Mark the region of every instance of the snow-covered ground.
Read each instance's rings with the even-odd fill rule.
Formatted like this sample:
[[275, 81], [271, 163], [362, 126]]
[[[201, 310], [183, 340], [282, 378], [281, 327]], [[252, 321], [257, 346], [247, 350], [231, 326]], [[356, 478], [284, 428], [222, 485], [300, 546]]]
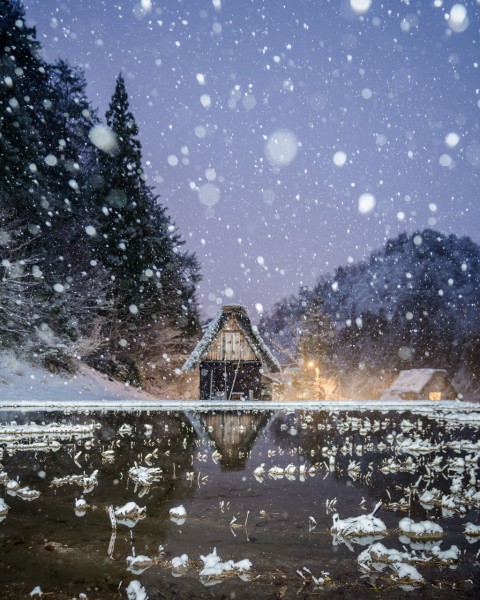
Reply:
[[0, 405], [17, 405], [23, 401], [29, 404], [60, 403], [67, 402], [84, 403], [125, 400], [138, 401], [152, 399], [152, 397], [132, 387], [113, 380], [107, 376], [86, 366], [82, 362], [77, 363], [78, 371], [74, 375], [66, 373], [53, 374], [39, 366], [35, 366], [26, 360], [17, 358], [13, 352], [0, 352]]
[[480, 405], [464, 401], [414, 401], [397, 400], [393, 401], [363, 400], [323, 401], [250, 401], [242, 402], [175, 400], [156, 398], [133, 387], [118, 382], [80, 362], [76, 374], [53, 374], [24, 360], [19, 359], [12, 353], [3, 351], [0, 355], [0, 409], [7, 408], [54, 410], [60, 408], [100, 408], [108, 410], [173, 409], [179, 410], [188, 409], [297, 409], [344, 411], [355, 410], [411, 410], [417, 414], [434, 415], [467, 423], [480, 422]]

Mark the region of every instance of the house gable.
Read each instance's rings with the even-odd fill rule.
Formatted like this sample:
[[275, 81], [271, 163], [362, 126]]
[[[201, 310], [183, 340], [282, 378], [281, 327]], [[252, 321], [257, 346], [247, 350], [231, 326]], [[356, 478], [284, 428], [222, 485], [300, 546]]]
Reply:
[[245, 335], [236, 318], [232, 315], [219, 331], [204, 356], [202, 360], [213, 361], [262, 361], [259, 354]]
[[[271, 373], [280, 371], [280, 365], [260, 336], [256, 327], [252, 325], [245, 308], [238, 305], [227, 305], [212, 319], [194, 350], [182, 367], [182, 371], [187, 372], [199, 367], [201, 362], [207, 360], [207, 356], [211, 351], [213, 356], [223, 356], [222, 342], [219, 333], [223, 330], [241, 334], [236, 337], [229, 337], [232, 348], [228, 351], [232, 353], [235, 348], [235, 358], [230, 360], [238, 361], [241, 347], [242, 353], [241, 362], [248, 362], [253, 359], [247, 358], [247, 351], [249, 356], [254, 356], [253, 360], [261, 362], [263, 368]], [[217, 360], [226, 360], [222, 358]]]

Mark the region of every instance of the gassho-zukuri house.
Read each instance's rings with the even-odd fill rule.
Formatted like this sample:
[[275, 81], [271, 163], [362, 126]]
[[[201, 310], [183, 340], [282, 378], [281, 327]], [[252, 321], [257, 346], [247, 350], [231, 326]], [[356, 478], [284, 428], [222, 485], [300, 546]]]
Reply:
[[256, 327], [252, 325], [246, 309], [238, 305], [225, 305], [208, 325], [201, 340], [183, 366], [181, 371], [188, 372], [200, 368], [200, 400], [252, 400], [271, 399], [271, 385], [267, 384], [266, 374], [280, 372], [280, 365], [260, 336]]

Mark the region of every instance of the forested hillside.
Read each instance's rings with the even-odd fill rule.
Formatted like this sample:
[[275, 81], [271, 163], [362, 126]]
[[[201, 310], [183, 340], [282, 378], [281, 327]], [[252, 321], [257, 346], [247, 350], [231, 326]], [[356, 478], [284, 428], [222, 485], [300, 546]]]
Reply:
[[84, 72], [62, 60], [50, 65], [43, 60], [35, 29], [27, 26], [22, 5], [14, 0], [0, 0], [0, 345], [23, 351], [42, 360], [50, 368], [69, 367], [69, 356], [75, 355], [112, 374], [138, 384], [159, 384], [174, 364], [169, 359], [189, 347], [191, 337], [198, 330], [199, 318], [195, 294], [200, 275], [196, 257], [184, 250], [184, 242], [167, 212], [148, 184], [142, 165], [142, 153], [138, 130], [121, 73], [112, 84], [112, 100], [103, 121], [87, 98]]
[[357, 369], [378, 373], [416, 367], [446, 368], [452, 376], [462, 374], [478, 378], [480, 371], [479, 349], [480, 327], [480, 247], [468, 238], [452, 235], [446, 236], [431, 229], [409, 235], [404, 234], [387, 241], [384, 248], [374, 252], [365, 262], [338, 268], [335, 272], [320, 279], [312, 289], [302, 289], [297, 296], [280, 301], [261, 323], [262, 332], [278, 347], [286, 350], [285, 355], [298, 356], [299, 343], [306, 334], [306, 325], [315, 313], [325, 316], [335, 327], [328, 349], [323, 352], [324, 358], [337, 369], [346, 372]]

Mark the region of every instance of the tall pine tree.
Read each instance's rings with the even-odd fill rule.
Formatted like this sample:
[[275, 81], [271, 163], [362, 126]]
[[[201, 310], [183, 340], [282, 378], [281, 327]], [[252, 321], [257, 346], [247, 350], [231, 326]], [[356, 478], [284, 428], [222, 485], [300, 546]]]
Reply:
[[[39, 56], [40, 45], [36, 40], [35, 28], [26, 27], [24, 10], [20, 3], [14, 0], [0, 0], [0, 237], [4, 240], [0, 245], [1, 256], [4, 270], [0, 278], [0, 327], [3, 344], [14, 341], [17, 347], [26, 347], [35, 336], [35, 332], [48, 315], [44, 305], [42, 271], [45, 245], [39, 242], [51, 224], [49, 212], [48, 193], [45, 177], [45, 153], [39, 130], [44, 117], [44, 105], [41, 100], [48, 97], [46, 65]], [[8, 306], [15, 306], [16, 314]]]
[[301, 324], [298, 330], [298, 347], [300, 355], [305, 363], [313, 362], [317, 368], [324, 368], [329, 361], [334, 339], [334, 328], [331, 319], [323, 310], [323, 302], [318, 296], [314, 295], [308, 303], [301, 321]]
[[[106, 284], [89, 263], [92, 258], [84, 241], [85, 227], [88, 223], [89, 182], [96, 163], [95, 149], [89, 142], [88, 133], [95, 119], [86, 97], [83, 74], [62, 61], [50, 66], [42, 60], [35, 30], [26, 25], [24, 9], [17, 0], [0, 0], [0, 237], [10, 240], [8, 244], [0, 244], [2, 259], [15, 259], [14, 268], [8, 267], [0, 285], [0, 299], [10, 297], [13, 289], [18, 296], [19, 322], [23, 323], [21, 338], [38, 353], [52, 344], [65, 345], [78, 337], [79, 333], [90, 331], [92, 323], [98, 316], [98, 301]], [[49, 336], [42, 335], [44, 331], [52, 332]]]
[[44, 62], [39, 58], [39, 45], [35, 37], [35, 29], [26, 27], [24, 11], [20, 3], [13, 0], [0, 0], [0, 197], [0, 207], [10, 212], [15, 220], [27, 225], [31, 234], [35, 235], [43, 229], [48, 218], [43, 178], [44, 164], [44, 152], [39, 133], [39, 124], [43, 117], [39, 97], [46, 96], [47, 76]]
[[96, 215], [97, 233], [95, 239], [97, 256], [112, 279], [110, 299], [115, 313], [109, 335], [112, 354], [117, 354], [128, 348], [140, 362], [145, 347], [155, 343], [155, 331], [172, 324], [185, 330], [194, 330], [199, 321], [195, 299], [195, 289], [198, 278], [198, 265], [194, 256], [183, 253], [181, 249], [183, 242], [167, 214], [147, 184], [142, 165], [141, 145], [138, 136], [139, 131], [130, 108], [124, 78], [120, 73], [106, 116], [106, 123], [115, 140], [108, 151], [102, 152], [99, 159], [100, 187], [96, 195], [98, 203]]
[[56, 207], [56, 214], [64, 221], [74, 220], [73, 226], [81, 227], [87, 219], [90, 210], [92, 177], [96, 171], [97, 149], [89, 142], [89, 132], [98, 121], [96, 113], [92, 108], [86, 94], [86, 83], [84, 74], [79, 68], [73, 67], [63, 60], [58, 60], [56, 63], [47, 67], [49, 92], [47, 119], [40, 129], [41, 139], [49, 154], [47, 159], [49, 180], [49, 187], [58, 190], [60, 204]]
[[[40, 128], [40, 135], [47, 152], [46, 163], [48, 170], [46, 174], [50, 200], [51, 227], [48, 233], [48, 246], [45, 253], [45, 272], [47, 284], [46, 292], [51, 292], [48, 300], [57, 316], [75, 337], [89, 330], [101, 307], [102, 290], [105, 286], [104, 276], [92, 263], [93, 255], [86, 229], [90, 225], [93, 210], [92, 187], [97, 168], [97, 149], [90, 143], [89, 133], [98, 120], [86, 94], [86, 83], [83, 71], [59, 59], [55, 64], [47, 66], [49, 95], [46, 111], [46, 121]], [[60, 295], [51, 287], [58, 281], [65, 287], [65, 293]]]
[[[92, 144], [98, 120], [88, 101], [84, 74], [64, 61], [49, 65], [42, 60], [35, 30], [26, 25], [23, 7], [17, 0], [0, 0], [0, 257], [4, 262], [0, 290], [0, 330], [17, 343], [32, 348], [39, 354], [58, 344], [67, 350], [79, 336], [101, 329], [113, 355], [127, 351], [140, 365], [158, 356], [155, 351], [175, 334], [179, 340], [186, 339], [198, 328], [198, 309], [195, 298], [199, 268], [195, 255], [182, 251], [183, 242], [167, 214], [147, 184], [143, 171], [138, 129], [130, 109], [123, 76], [119, 77], [106, 119], [116, 143], [106, 152], [104, 144]], [[89, 347], [102, 352], [106, 346], [92, 341]], [[12, 319], [12, 311], [17, 305], [18, 319]]]

